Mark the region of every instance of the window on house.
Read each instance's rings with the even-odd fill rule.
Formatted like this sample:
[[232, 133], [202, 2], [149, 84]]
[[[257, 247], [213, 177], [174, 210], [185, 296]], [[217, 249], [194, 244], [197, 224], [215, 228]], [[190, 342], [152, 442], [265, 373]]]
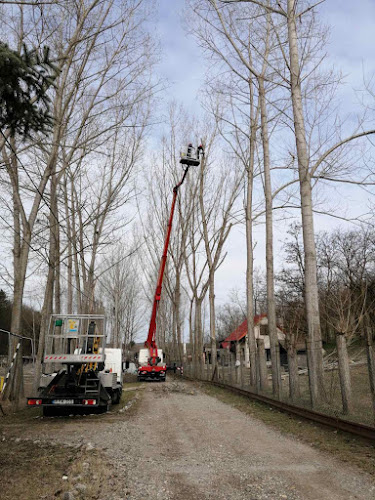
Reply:
[[260, 325], [260, 335], [264, 336], [268, 335], [268, 325]]

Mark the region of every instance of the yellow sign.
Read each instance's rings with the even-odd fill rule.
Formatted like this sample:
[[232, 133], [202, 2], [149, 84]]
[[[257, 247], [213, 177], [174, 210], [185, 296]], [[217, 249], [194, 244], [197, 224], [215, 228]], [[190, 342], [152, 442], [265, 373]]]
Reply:
[[0, 378], [0, 391], [1, 393], [3, 388], [4, 382], [4, 378], [2, 375]]
[[68, 319], [68, 333], [71, 334], [78, 333], [79, 329], [79, 319]]

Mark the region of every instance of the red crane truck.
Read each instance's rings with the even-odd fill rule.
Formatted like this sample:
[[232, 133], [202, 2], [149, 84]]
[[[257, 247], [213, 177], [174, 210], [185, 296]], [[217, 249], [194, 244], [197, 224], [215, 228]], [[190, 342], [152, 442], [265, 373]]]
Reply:
[[183, 166], [184, 170], [183, 175], [180, 181], [173, 189], [173, 196], [164, 247], [159, 270], [148, 334], [148, 336], [143, 349], [140, 350], [138, 357], [138, 380], [140, 381], [153, 379], [161, 381], [166, 381], [166, 365], [163, 352], [157, 348], [155, 336], [156, 334], [156, 319], [158, 307], [161, 297], [163, 278], [167, 257], [176, 201], [179, 189], [183, 183], [185, 179], [190, 166], [199, 166], [200, 162], [200, 158], [204, 155], [204, 150], [202, 144], [196, 149], [189, 143], [186, 154], [181, 154], [180, 162]]

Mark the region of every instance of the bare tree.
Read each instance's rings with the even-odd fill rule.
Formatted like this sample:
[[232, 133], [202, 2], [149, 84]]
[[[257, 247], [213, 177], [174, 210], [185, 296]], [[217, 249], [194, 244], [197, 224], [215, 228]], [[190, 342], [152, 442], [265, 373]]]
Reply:
[[[267, 14], [265, 23], [259, 22], [259, 9], [245, 9], [245, 13], [252, 21], [250, 30], [240, 22], [235, 21], [237, 10], [223, 9], [213, 0], [208, 2], [199, 2], [195, 4], [195, 10], [212, 32], [208, 33], [207, 27], [202, 27], [197, 31], [200, 39], [218, 59], [222, 60], [239, 81], [243, 80], [247, 84], [250, 115], [248, 119], [249, 125], [249, 133], [247, 137], [249, 152], [245, 165], [248, 174], [247, 185], [246, 220], [248, 261], [247, 274], [248, 306], [248, 332], [250, 352], [251, 384], [256, 388], [256, 345], [253, 330], [253, 292], [252, 221], [254, 217], [252, 209], [252, 189], [254, 174], [254, 160], [257, 147], [256, 134], [259, 126], [261, 133], [263, 153], [262, 157], [263, 167], [261, 171], [264, 182], [266, 227], [267, 299], [267, 304], [272, 356], [273, 389], [276, 397], [280, 397], [281, 385], [281, 376], [276, 321], [276, 311], [274, 291], [273, 250], [273, 199], [271, 173], [269, 126], [270, 118], [267, 107], [266, 95], [269, 91], [265, 84], [271, 80], [269, 60], [272, 42], [271, 36], [272, 26], [270, 16]], [[243, 134], [239, 120], [235, 118], [231, 125], [236, 140], [231, 144], [231, 149], [240, 148], [245, 139], [243, 137], [240, 144], [237, 137]], [[243, 91], [238, 100], [236, 115], [245, 114], [242, 105], [245, 95]], [[232, 105], [236, 90], [231, 90]], [[204, 7], [207, 3], [211, 7]], [[228, 118], [224, 121], [228, 124]], [[257, 108], [255, 103], [257, 98]]]
[[[55, 285], [56, 304], [59, 308], [59, 291], [60, 231], [66, 228], [60, 224], [58, 198], [64, 172], [68, 169], [78, 175], [77, 169], [84, 156], [86, 165], [90, 156], [102, 154], [110, 157], [105, 162], [106, 173], [103, 178], [111, 184], [106, 193], [102, 188], [96, 220], [97, 224], [91, 248], [91, 260], [82, 292], [87, 299], [93, 291], [93, 278], [98, 242], [102, 234], [104, 221], [114, 206], [134, 164], [139, 160], [140, 143], [148, 117], [148, 101], [152, 84], [147, 76], [149, 69], [144, 64], [146, 59], [152, 64], [148, 51], [148, 37], [140, 29], [145, 13], [142, 3], [129, 2], [120, 9], [112, 1], [104, 2], [94, 0], [82, 9], [80, 5], [71, 3], [77, 16], [71, 16], [60, 3], [43, 7], [43, 19], [27, 32], [27, 38], [37, 41], [48, 39], [58, 61], [59, 75], [52, 93], [54, 105], [53, 113], [54, 123], [51, 141], [36, 140], [23, 156], [35, 165], [36, 178], [42, 173], [38, 186], [26, 169], [22, 168], [23, 176], [30, 179], [37, 193], [29, 222], [23, 217], [27, 232], [15, 280], [14, 322], [18, 321], [33, 226], [42, 200], [48, 206], [50, 223], [49, 228], [50, 234], [49, 265], [38, 356], [42, 355], [47, 318], [52, 311], [53, 286]], [[120, 174], [118, 157], [120, 145], [125, 156], [123, 163], [123, 175]], [[53, 20], [56, 16], [65, 18], [64, 29], [57, 29]], [[49, 178], [51, 187], [48, 194], [46, 188]], [[14, 178], [15, 190], [18, 180]], [[110, 153], [111, 144], [115, 153]], [[107, 195], [107, 204], [102, 200]], [[86, 301], [84, 307], [90, 308]], [[75, 208], [84, 208], [76, 204]], [[141, 74], [144, 80], [141, 84]]]
[[112, 251], [110, 256], [104, 259], [102, 266], [101, 273], [103, 276], [99, 284], [99, 288], [101, 291], [101, 296], [105, 297], [105, 302], [109, 317], [111, 326], [111, 339], [114, 347], [123, 348], [124, 351], [130, 348], [141, 325], [142, 310], [140, 306], [142, 293], [141, 285], [139, 279], [140, 272], [136, 260], [136, 249], [126, 248], [124, 243], [120, 242]]
[[320, 292], [325, 303], [324, 311], [326, 315], [326, 320], [336, 334], [336, 339], [339, 373], [343, 409], [344, 413], [351, 413], [353, 409], [350, 369], [347, 347], [358, 335], [364, 324], [368, 308], [371, 307], [367, 295], [367, 290], [370, 282], [369, 277], [373, 266], [374, 260], [372, 249], [372, 234], [370, 230], [356, 231], [344, 231], [337, 230], [329, 235], [325, 233], [319, 235], [317, 244], [320, 267], [319, 271], [320, 279]]
[[[208, 278], [210, 322], [211, 358], [214, 371], [216, 367], [217, 352], [216, 347], [215, 291], [215, 273], [222, 260], [223, 248], [233, 225], [232, 213], [235, 207], [235, 203], [240, 191], [242, 180], [242, 176], [238, 171], [225, 169], [219, 177], [216, 166], [215, 171], [215, 185], [213, 178], [208, 175], [210, 165], [208, 164], [210, 152], [214, 149], [214, 144], [212, 140], [210, 144], [206, 144], [206, 150], [205, 155], [201, 162], [201, 166], [199, 186], [199, 199], [200, 215], [202, 223], [203, 236], [208, 268]], [[207, 200], [208, 190], [210, 193], [210, 201]]]
[[[334, 159], [347, 144], [354, 140], [373, 133], [373, 130], [363, 131], [361, 120], [359, 129], [343, 138], [337, 129], [316, 150], [315, 158], [312, 157], [308, 142], [306, 94], [303, 93], [303, 85], [306, 89], [306, 81], [316, 76], [322, 59], [321, 55], [325, 37], [320, 34], [316, 22], [315, 9], [321, 2], [313, 3], [305, 2], [297, 6], [297, 0], [286, 0], [278, 2], [261, 0], [219, 0], [223, 4], [247, 3], [262, 8], [265, 16], [270, 16], [279, 45], [280, 51], [286, 71], [277, 71], [283, 81], [283, 86], [289, 90], [293, 115], [293, 130], [295, 138], [299, 178], [305, 261], [305, 299], [309, 341], [309, 365], [311, 397], [313, 406], [318, 404], [324, 392], [322, 347], [319, 312], [316, 254], [314, 235], [312, 189], [312, 179], [318, 177], [324, 178], [324, 173], [318, 174], [318, 169], [327, 167], [328, 159]], [[332, 75], [327, 75], [318, 87], [326, 86], [332, 80]], [[321, 43], [312, 42], [320, 39]]]

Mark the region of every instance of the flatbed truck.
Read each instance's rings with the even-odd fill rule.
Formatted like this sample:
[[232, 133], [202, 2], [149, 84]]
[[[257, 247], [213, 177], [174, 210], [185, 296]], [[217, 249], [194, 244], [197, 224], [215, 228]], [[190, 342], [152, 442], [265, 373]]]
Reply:
[[27, 406], [32, 407], [42, 407], [44, 416], [51, 416], [56, 414], [88, 409], [92, 412], [108, 411], [111, 404], [116, 404], [120, 402], [122, 390], [122, 356], [121, 349], [106, 348], [105, 319], [104, 315], [52, 315], [46, 339], [45, 351], [43, 361], [43, 372], [39, 385], [38, 393], [35, 397], [27, 398]]

